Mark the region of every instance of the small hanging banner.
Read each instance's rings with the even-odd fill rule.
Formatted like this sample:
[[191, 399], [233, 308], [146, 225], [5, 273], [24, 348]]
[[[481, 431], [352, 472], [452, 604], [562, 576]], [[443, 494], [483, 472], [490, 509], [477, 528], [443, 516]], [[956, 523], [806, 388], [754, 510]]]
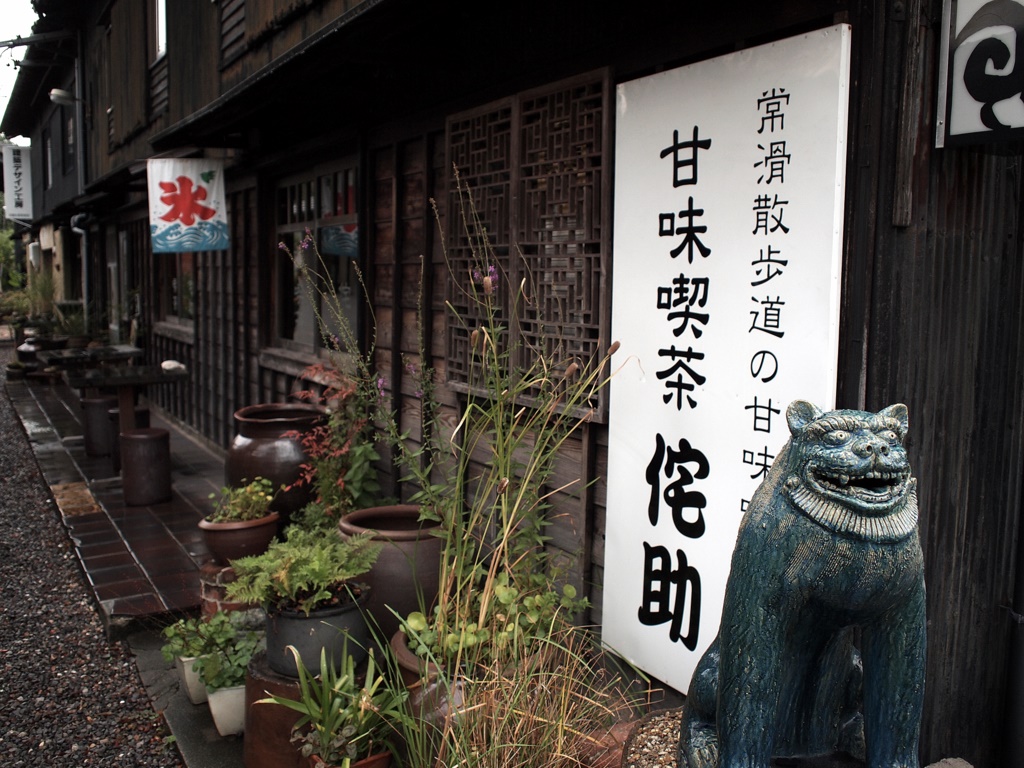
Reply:
[[154, 253], [220, 250], [228, 248], [229, 240], [226, 212], [222, 161], [201, 159], [150, 159], [147, 163], [148, 188], [152, 249]]
[[5, 215], [9, 218], [15, 220], [30, 221], [33, 217], [32, 194], [32, 182], [30, 158], [30, 148], [12, 144], [4, 144], [2, 148], [5, 197], [4, 202]]

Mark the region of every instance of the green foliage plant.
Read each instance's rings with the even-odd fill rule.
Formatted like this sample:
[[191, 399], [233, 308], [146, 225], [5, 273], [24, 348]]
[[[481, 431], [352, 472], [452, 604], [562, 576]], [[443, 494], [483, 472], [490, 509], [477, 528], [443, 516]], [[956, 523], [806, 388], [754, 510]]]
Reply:
[[365, 670], [357, 674], [354, 658], [346, 653], [338, 670], [327, 662], [326, 651], [321, 651], [319, 676], [307, 669], [295, 648], [290, 646], [296, 661], [299, 689], [298, 700], [274, 694], [256, 703], [279, 704], [302, 715], [293, 727], [292, 741], [299, 744], [301, 754], [307, 758], [316, 754], [326, 765], [347, 768], [352, 762], [386, 750], [397, 755], [397, 744], [402, 731], [416, 726], [405, 708], [410, 692], [402, 685], [393, 685], [376, 662], [374, 651], [370, 649]]
[[[401, 619], [408, 646], [423, 661], [419, 691], [407, 704], [417, 726], [406, 733], [407, 764], [418, 766], [543, 766], [578, 765], [577, 751], [624, 706], [609, 681], [592, 675], [597, 645], [587, 629], [577, 624], [589, 604], [561, 574], [546, 531], [555, 496], [580, 492], [584, 478], [556, 481], [557, 458], [593, 416], [602, 390], [611, 379], [610, 360], [617, 343], [593, 359], [582, 359], [554, 340], [544, 350], [530, 347], [515, 324], [526, 314], [531, 290], [527, 280], [513, 287], [456, 169], [455, 178], [463, 245], [469, 245], [471, 268], [457, 272], [441, 240], [454, 289], [462, 292], [471, 317], [463, 316], [447, 301], [447, 318], [468, 340], [470, 378], [461, 403], [438, 402], [427, 345], [428, 334], [421, 326], [419, 360], [406, 360], [408, 370], [418, 376], [424, 420], [422, 441], [414, 444], [399, 428], [383, 397], [372, 419], [401, 468], [411, 502], [420, 504], [423, 517], [439, 522], [443, 546], [439, 592], [434, 603]], [[384, 389], [374, 375], [371, 356], [363, 356], [357, 370], [360, 381]], [[331, 295], [318, 297], [322, 306], [331, 307]]]
[[319, 251], [312, 232], [308, 227], [294, 254], [283, 241], [278, 245], [292, 260], [302, 276], [303, 285], [316, 318], [322, 348], [328, 360], [308, 367], [302, 376], [312, 387], [296, 393], [300, 398], [327, 403], [328, 423], [303, 435], [303, 444], [311, 459], [296, 484], [312, 484], [317, 492], [313, 506], [306, 519], [334, 527], [340, 517], [351, 511], [380, 504], [380, 486], [376, 464], [381, 458], [376, 446], [379, 438], [374, 422], [381, 412], [386, 381], [373, 373], [374, 340], [370, 338], [368, 351], [363, 352], [356, 331], [351, 325], [331, 274], [332, 270]]
[[[373, 506], [379, 503], [381, 489], [375, 464], [381, 458], [376, 448], [371, 418], [377, 408], [381, 395], [377, 387], [360, 383], [358, 376], [348, 375], [329, 365], [319, 363], [305, 370], [305, 377], [319, 385], [318, 389], [310, 389], [296, 393], [301, 398], [326, 402], [328, 410], [326, 421], [301, 435], [301, 442], [310, 460], [304, 465], [296, 485], [311, 484], [314, 489], [314, 503], [324, 513], [326, 525], [336, 525], [338, 518], [353, 510]], [[341, 355], [340, 349], [335, 349], [332, 354]]]
[[5, 317], [17, 317], [24, 318], [30, 314], [32, 307], [30, 298], [25, 290], [21, 289], [7, 290], [0, 292], [0, 316]]
[[545, 534], [553, 495], [578, 491], [583, 478], [555, 487], [553, 483], [559, 453], [594, 413], [600, 390], [609, 383], [609, 359], [617, 344], [596, 360], [582, 360], [558, 349], [530, 349], [518, 356], [509, 329], [523, 315], [528, 293], [526, 282], [512, 290], [478, 216], [469, 191], [455, 172], [464, 242], [470, 244], [472, 268], [468, 279], [454, 282], [465, 294], [477, 320], [462, 318], [448, 302], [449, 322], [460, 324], [470, 341], [469, 394], [453, 428], [446, 433], [439, 426], [416, 451], [403, 452], [404, 440], [393, 434], [402, 464], [421, 491], [415, 498], [442, 523], [444, 542], [440, 593], [432, 610], [410, 614], [405, 625], [410, 647], [418, 654], [457, 667], [486, 664], [510, 650], [528, 650], [567, 623], [572, 623], [589, 604], [561, 579]]
[[169, 661], [176, 657], [195, 657], [194, 668], [208, 689], [213, 690], [240, 685], [244, 682], [248, 663], [263, 642], [261, 633], [247, 627], [244, 614], [240, 612], [218, 612], [207, 618], [182, 619], [165, 628], [163, 634], [167, 641], [161, 649], [164, 658]]
[[244, 485], [237, 487], [224, 486], [218, 494], [210, 494], [209, 498], [215, 502], [213, 511], [207, 516], [207, 521], [216, 523], [254, 521], [270, 515], [269, 508], [275, 497], [273, 483], [267, 478], [257, 477], [251, 481], [243, 481]]
[[273, 541], [265, 553], [232, 560], [236, 579], [226, 587], [228, 598], [242, 603], [263, 605], [268, 611], [299, 611], [308, 616], [310, 611], [354, 599], [362, 588], [355, 580], [369, 571], [379, 554], [381, 545], [372, 541], [369, 534], [343, 539], [336, 530], [309, 529], [293, 525], [286, 530], [287, 538]]
[[450, 667], [442, 667], [419, 684], [428, 694], [417, 698], [416, 693], [406, 705], [414, 726], [402, 723], [406, 765], [433, 768], [456, 765], [471, 768], [582, 768], [603, 752], [609, 727], [633, 719], [647, 704], [645, 693], [630, 684], [612, 659], [608, 658], [591, 629], [555, 620], [545, 636], [538, 635], [527, 651], [525, 645], [506, 646], [490, 655], [489, 661], [452, 673]]

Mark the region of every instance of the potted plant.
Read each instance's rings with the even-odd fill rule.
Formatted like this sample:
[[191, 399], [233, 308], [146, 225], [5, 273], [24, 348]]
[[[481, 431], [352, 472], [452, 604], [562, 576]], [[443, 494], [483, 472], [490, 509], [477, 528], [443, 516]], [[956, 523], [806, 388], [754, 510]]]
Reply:
[[293, 525], [287, 529], [287, 538], [273, 541], [264, 553], [232, 560], [236, 579], [227, 586], [227, 598], [244, 603], [262, 605], [267, 615], [267, 658], [271, 669], [286, 676], [297, 677], [298, 671], [288, 646], [295, 646], [307, 667], [312, 666], [324, 647], [333, 663], [341, 663], [344, 647], [358, 661], [365, 656], [369, 638], [369, 630], [362, 608], [370, 593], [369, 587], [356, 580], [370, 570], [381, 548], [367, 534], [343, 540], [336, 530], [308, 529]]
[[337, 370], [319, 362], [303, 372], [304, 379], [316, 387], [294, 393], [297, 398], [325, 404], [326, 412], [324, 420], [298, 436], [309, 460], [302, 465], [295, 487], [309, 487], [313, 510], [305, 509], [302, 514], [308, 520], [310, 512], [321, 515], [324, 519], [312, 521], [331, 526], [351, 511], [379, 504], [381, 488], [374, 463], [381, 460], [375, 445], [376, 439], [371, 420], [379, 407], [381, 393], [377, 385]]
[[16, 359], [9, 361], [6, 365], [6, 376], [7, 380], [20, 380], [25, 378], [27, 368], [26, 364]]
[[225, 459], [225, 483], [235, 487], [244, 483], [244, 478], [265, 477], [282, 490], [277, 493], [271, 508], [281, 514], [283, 524], [290, 522], [292, 515], [303, 508], [311, 498], [310, 488], [296, 485], [302, 467], [309, 459], [301, 442], [301, 435], [324, 421], [325, 410], [323, 406], [315, 403], [257, 403], [240, 408], [233, 414], [237, 433], [228, 449]]
[[[460, 316], [449, 301], [448, 323], [457, 325], [466, 341], [468, 382], [460, 385], [461, 399], [441, 402], [432, 399], [433, 371], [419, 366], [423, 435], [413, 443], [399, 427], [396, 416], [381, 409], [374, 421], [383, 432], [409, 486], [419, 489], [405, 496], [438, 524], [442, 546], [437, 600], [402, 617], [402, 630], [392, 638], [392, 656], [411, 660], [402, 677], [411, 682], [409, 707], [419, 725], [404, 735], [409, 764], [489, 766], [488, 755], [514, 755], [517, 766], [579, 765], [580, 735], [600, 731], [616, 713], [622, 700], [606, 676], [586, 674], [598, 654], [599, 645], [578, 622], [588, 602], [560, 577], [557, 558], [547, 546], [548, 513], [553, 495], [577, 492], [584, 480], [558, 477], [558, 456], [591, 416], [610, 377], [609, 362], [617, 343], [593, 359], [583, 359], [557, 344], [525, 356], [515, 330], [531, 287], [510, 282], [506, 270], [514, 255], [494, 253], [467, 191], [456, 173], [455, 182], [462, 210], [448, 209], [462, 224], [459, 269], [451, 272], [449, 284], [469, 311]], [[372, 383], [372, 355], [340, 355], [342, 365]], [[429, 333], [421, 332], [420, 362], [429, 360]], [[329, 308], [336, 298], [329, 291], [319, 299]], [[555, 704], [553, 711], [537, 704]]]
[[249, 662], [262, 645], [263, 638], [261, 633], [245, 627], [242, 623], [223, 613], [217, 613], [209, 621], [217, 621], [217, 630], [220, 636], [216, 649], [196, 658], [194, 665], [200, 679], [206, 687], [211, 715], [218, 733], [223, 736], [240, 734], [244, 731], [245, 709], [245, 678]]
[[409, 694], [406, 688], [393, 686], [377, 665], [372, 650], [369, 654], [365, 671], [357, 674], [355, 658], [345, 652], [338, 668], [328, 662], [326, 652], [322, 650], [319, 660], [319, 675], [315, 675], [306, 667], [294, 646], [288, 649], [294, 656], [299, 680], [299, 694], [297, 699], [274, 695], [261, 700], [257, 704], [279, 704], [302, 715], [294, 725], [292, 741], [298, 744], [301, 754], [310, 761], [311, 768], [387, 768], [396, 749], [401, 731], [413, 726], [405, 707]]
[[215, 560], [222, 565], [227, 565], [231, 560], [263, 552], [277, 533], [280, 514], [269, 509], [275, 495], [271, 481], [260, 476], [250, 481], [244, 481], [240, 487], [224, 486], [218, 494], [209, 494], [215, 505], [213, 511], [198, 523], [208, 549]]
[[228, 613], [217, 613], [210, 617], [181, 618], [161, 631], [166, 641], [160, 650], [166, 661], [175, 663], [183, 686], [190, 701], [194, 704], [200, 704], [207, 701], [206, 687], [200, 679], [196, 667], [197, 659], [229, 645], [236, 633], [236, 627]]

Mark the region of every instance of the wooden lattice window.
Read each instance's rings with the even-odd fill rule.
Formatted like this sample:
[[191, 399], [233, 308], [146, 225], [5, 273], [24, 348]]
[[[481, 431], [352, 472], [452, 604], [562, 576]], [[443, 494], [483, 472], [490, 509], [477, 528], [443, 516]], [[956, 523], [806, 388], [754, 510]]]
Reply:
[[[605, 180], [605, 164], [610, 153], [609, 107], [611, 100], [607, 74], [602, 71], [525, 93], [448, 119], [447, 132], [449, 167], [454, 165], [471, 195], [478, 216], [497, 257], [499, 272], [506, 283], [500, 320], [508, 329], [516, 365], [528, 368], [528, 356], [541, 352], [551, 360], [593, 360], [608, 347], [608, 272], [610, 241], [610, 192]], [[447, 382], [457, 389], [468, 389], [472, 379], [468, 339], [480, 312], [468, 297], [476, 265], [464, 227], [454, 183], [447, 210], [447, 249], [454, 278], [447, 298], [466, 325], [447, 324]], [[525, 279], [531, 302], [518, 304], [515, 321], [509, 322], [508, 298]], [[605, 412], [605, 401], [598, 403], [601, 418]]]

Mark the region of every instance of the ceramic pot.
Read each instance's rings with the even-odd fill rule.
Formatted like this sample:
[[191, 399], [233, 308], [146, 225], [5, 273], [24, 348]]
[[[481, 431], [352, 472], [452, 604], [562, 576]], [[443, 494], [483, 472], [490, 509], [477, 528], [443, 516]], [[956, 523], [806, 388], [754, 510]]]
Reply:
[[208, 697], [206, 688], [193, 666], [197, 657], [176, 657], [175, 662], [181, 684], [190, 702], [195, 705], [207, 702]]
[[406, 636], [402, 631], [398, 631], [391, 637], [390, 646], [392, 656], [405, 684], [409, 691], [409, 704], [415, 717], [431, 723], [441, 722], [453, 712], [459, 711], [465, 705], [465, 687], [463, 677], [459, 675], [449, 681], [444, 678], [435, 664], [415, 654], [408, 644]]
[[246, 768], [306, 768], [307, 762], [291, 739], [293, 726], [300, 719], [300, 714], [282, 705], [258, 702], [271, 695], [297, 700], [301, 697], [298, 680], [280, 675], [272, 671], [267, 663], [265, 649], [255, 653], [247, 668], [246, 681], [246, 733], [243, 743], [243, 763]]
[[208, 690], [208, 703], [215, 727], [221, 736], [237, 735], [243, 733], [245, 722], [245, 685], [239, 685], [215, 690]]
[[[300, 477], [303, 465], [309, 462], [309, 457], [301, 441], [302, 435], [324, 422], [326, 410], [323, 406], [303, 403], [272, 403], [245, 406], [234, 413], [237, 434], [228, 450], [225, 462], [225, 484], [236, 488], [258, 477], [268, 478], [275, 488], [294, 484]], [[271, 509], [281, 514], [283, 524], [287, 524], [292, 514], [302, 509], [312, 499], [313, 487], [309, 484], [276, 493]]]
[[200, 520], [198, 524], [207, 547], [216, 562], [222, 565], [229, 565], [229, 561], [244, 556], [260, 554], [266, 551], [277, 532], [280, 516], [276, 511], [259, 519], [246, 521], [211, 522], [204, 518]]
[[372, 591], [364, 585], [360, 585], [357, 599], [341, 605], [310, 611], [308, 616], [300, 611], [267, 610], [266, 643], [267, 662], [273, 671], [289, 677], [299, 677], [293, 654], [287, 646], [295, 646], [304, 666], [315, 674], [319, 672], [321, 649], [326, 650], [329, 663], [333, 659], [336, 667], [346, 650], [358, 666], [367, 655], [370, 639], [369, 627], [363, 609]]
[[340, 520], [338, 526], [343, 539], [370, 531], [374, 541], [382, 543], [382, 548], [373, 568], [362, 578], [370, 585], [372, 594], [365, 609], [380, 638], [391, 638], [399, 627], [399, 618], [418, 610], [429, 610], [438, 592], [443, 539], [437, 535], [441, 523], [430, 521], [420, 521], [419, 507], [414, 505], [395, 505], [369, 508], [354, 511]]

